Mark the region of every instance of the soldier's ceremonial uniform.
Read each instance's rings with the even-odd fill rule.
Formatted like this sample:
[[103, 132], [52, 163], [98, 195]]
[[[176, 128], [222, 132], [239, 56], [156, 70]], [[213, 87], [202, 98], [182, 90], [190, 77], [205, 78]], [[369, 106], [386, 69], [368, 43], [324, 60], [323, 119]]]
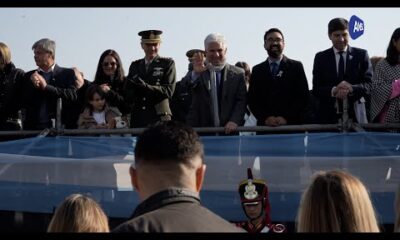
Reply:
[[[170, 58], [161, 57], [157, 55], [151, 62], [147, 63], [145, 58], [140, 59], [132, 62], [129, 69], [129, 73], [127, 79], [127, 83], [125, 87], [125, 98], [131, 109], [131, 127], [145, 127], [150, 124], [161, 120], [162, 121], [171, 120], [171, 112], [169, 104], [169, 99], [172, 98], [175, 86], [176, 72], [174, 60]], [[142, 36], [142, 44], [147, 44], [160, 43], [161, 41], [160, 35], [162, 32], [157, 30], [141, 31], [138, 35]]]
[[[281, 224], [272, 224], [270, 215], [271, 209], [269, 200], [268, 189], [267, 185], [265, 181], [261, 179], [254, 179], [252, 174], [251, 169], [248, 169], [248, 179], [244, 180], [240, 182], [238, 190], [241, 198], [242, 206], [245, 213], [248, 218], [248, 221], [242, 222], [237, 223], [236, 225], [244, 229], [248, 232], [253, 233], [281, 233], [286, 231], [286, 227]], [[248, 214], [245, 207], [250, 206], [256, 207], [260, 205], [257, 204], [262, 204], [258, 215], [256, 216]], [[256, 223], [259, 218], [262, 218], [262, 221], [258, 221], [258, 223]]]

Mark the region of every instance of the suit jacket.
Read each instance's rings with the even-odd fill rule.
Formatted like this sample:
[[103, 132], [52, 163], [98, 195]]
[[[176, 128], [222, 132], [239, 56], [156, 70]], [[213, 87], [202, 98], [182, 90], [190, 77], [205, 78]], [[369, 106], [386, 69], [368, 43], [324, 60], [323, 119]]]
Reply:
[[[41, 105], [43, 101], [47, 101], [49, 119], [56, 117], [56, 103], [58, 98], [62, 98], [63, 106], [68, 105], [68, 102], [77, 100], [77, 96], [75, 84], [76, 77], [75, 76], [75, 72], [71, 69], [60, 67], [55, 65], [52, 79], [47, 84], [46, 88], [43, 90], [35, 88], [30, 78], [33, 73], [38, 70], [34, 70], [27, 72], [24, 76], [22, 85], [22, 92], [21, 96], [23, 100], [22, 102], [22, 106], [25, 110], [25, 114], [24, 129], [33, 130], [42, 128], [38, 126], [39, 122], [39, 117]], [[69, 115], [67, 111], [63, 111], [62, 116], [62, 121], [64, 124]], [[51, 123], [50, 121], [47, 127], [51, 127]]]
[[124, 98], [131, 111], [131, 123], [132, 127], [146, 127], [147, 125], [161, 120], [163, 116], [172, 114], [169, 105], [169, 99], [171, 99], [175, 88], [176, 78], [176, 73], [175, 64], [173, 59], [158, 56], [151, 62], [146, 73], [145, 60], [144, 58], [134, 61], [130, 66], [124, 94]]
[[192, 71], [189, 71], [182, 79], [182, 80], [176, 83], [176, 86], [171, 102], [172, 119], [176, 121], [185, 122], [191, 105], [192, 99], [192, 89], [194, 85], [194, 82], [192, 82], [191, 77]]
[[118, 226], [112, 233], [154, 232], [240, 232], [245, 232], [240, 228], [235, 226], [217, 215], [201, 205], [198, 194], [185, 189], [171, 187], [152, 195], [139, 205], [136, 208], [132, 219]]
[[[313, 73], [313, 93], [319, 102], [319, 109], [317, 115], [318, 123], [338, 123], [338, 118], [335, 107], [336, 98], [331, 96], [331, 91], [333, 87], [340, 83], [337, 77], [337, 70], [335, 56], [333, 48], [317, 53], [314, 60]], [[353, 104], [363, 96], [368, 101], [369, 99], [372, 76], [372, 66], [367, 51], [363, 49], [348, 46], [348, 47], [344, 80], [353, 85], [353, 95], [348, 97], [349, 103], [349, 117], [356, 121]]]
[[272, 77], [268, 60], [265, 61], [253, 67], [249, 88], [248, 99], [249, 108], [256, 118], [257, 120], [257, 125], [261, 126], [265, 125], [266, 118], [273, 116], [281, 116], [287, 120], [287, 124], [303, 124], [305, 109], [307, 105], [309, 97], [309, 91], [306, 77], [302, 63], [288, 58], [284, 56], [280, 63], [277, 77]]
[[[246, 89], [244, 77], [244, 70], [238, 67], [228, 64], [227, 63], [222, 72], [222, 82], [223, 80], [220, 107], [219, 112], [220, 126], [225, 126], [228, 121], [232, 121], [239, 125], [243, 125], [244, 117], [246, 109]], [[213, 127], [212, 101], [211, 96], [211, 84], [210, 73], [207, 69], [198, 78], [192, 92], [192, 103], [188, 114], [187, 121], [188, 124], [194, 127]]]

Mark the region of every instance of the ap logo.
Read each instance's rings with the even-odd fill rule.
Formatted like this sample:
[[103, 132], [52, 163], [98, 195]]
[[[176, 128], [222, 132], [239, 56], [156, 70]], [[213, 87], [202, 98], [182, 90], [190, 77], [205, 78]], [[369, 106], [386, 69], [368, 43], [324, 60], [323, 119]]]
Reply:
[[350, 35], [353, 40], [356, 39], [361, 36], [364, 32], [365, 26], [364, 21], [357, 17], [358, 16], [353, 15], [350, 19], [349, 24], [349, 29]]

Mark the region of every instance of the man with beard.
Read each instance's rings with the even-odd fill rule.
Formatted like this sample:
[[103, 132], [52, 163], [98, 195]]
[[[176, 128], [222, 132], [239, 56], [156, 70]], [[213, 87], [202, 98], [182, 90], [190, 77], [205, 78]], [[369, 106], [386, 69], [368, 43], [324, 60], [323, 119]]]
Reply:
[[193, 88], [192, 104], [187, 119], [188, 124], [194, 127], [225, 127], [225, 134], [230, 134], [236, 131], [238, 126], [243, 124], [243, 120], [246, 108], [246, 91], [244, 70], [238, 67], [226, 63], [226, 58], [227, 46], [224, 36], [218, 33], [212, 33], [207, 36], [204, 42], [206, 55], [207, 66], [205, 67], [201, 60], [201, 56], [197, 55], [193, 60], [193, 72], [194, 77], [198, 76], [197, 84]]
[[251, 111], [257, 119], [257, 126], [269, 126], [273, 127], [277, 126], [290, 124], [294, 125], [299, 124], [303, 124], [304, 120], [304, 114], [309, 98], [309, 91], [306, 77], [302, 63], [288, 58], [282, 53], [285, 45], [283, 34], [278, 28], [270, 28], [264, 35], [264, 47], [268, 54], [267, 60], [253, 67], [250, 82], [248, 97], [248, 104]]
[[319, 102], [319, 108], [317, 114], [317, 119], [318, 123], [338, 123], [338, 119], [342, 116], [343, 107], [344, 102], [348, 104], [348, 116], [355, 121], [364, 123], [368, 120], [366, 114], [367, 110], [365, 104], [368, 104], [370, 96], [369, 92], [372, 79], [372, 66], [369, 57], [368, 52], [363, 49], [348, 46], [349, 38], [349, 29], [348, 20], [341, 18], [335, 18], [330, 21], [328, 25], [328, 34], [333, 46], [326, 50], [317, 53], [314, 58], [313, 75], [313, 93]]

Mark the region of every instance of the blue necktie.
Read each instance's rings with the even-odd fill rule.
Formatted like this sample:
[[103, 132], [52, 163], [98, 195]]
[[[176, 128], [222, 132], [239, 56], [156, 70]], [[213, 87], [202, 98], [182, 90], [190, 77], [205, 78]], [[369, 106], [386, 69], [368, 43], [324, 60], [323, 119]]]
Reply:
[[276, 77], [278, 70], [278, 64], [276, 62], [272, 62], [270, 65], [271, 71], [272, 76], [275, 77]]
[[343, 55], [344, 51], [339, 51], [341, 52], [338, 52], [340, 57], [339, 61], [338, 70], [338, 82], [340, 82], [344, 80], [344, 60]]
[[221, 81], [221, 71], [216, 71], [216, 79], [218, 92], [220, 91], [221, 83], [220, 85]]

